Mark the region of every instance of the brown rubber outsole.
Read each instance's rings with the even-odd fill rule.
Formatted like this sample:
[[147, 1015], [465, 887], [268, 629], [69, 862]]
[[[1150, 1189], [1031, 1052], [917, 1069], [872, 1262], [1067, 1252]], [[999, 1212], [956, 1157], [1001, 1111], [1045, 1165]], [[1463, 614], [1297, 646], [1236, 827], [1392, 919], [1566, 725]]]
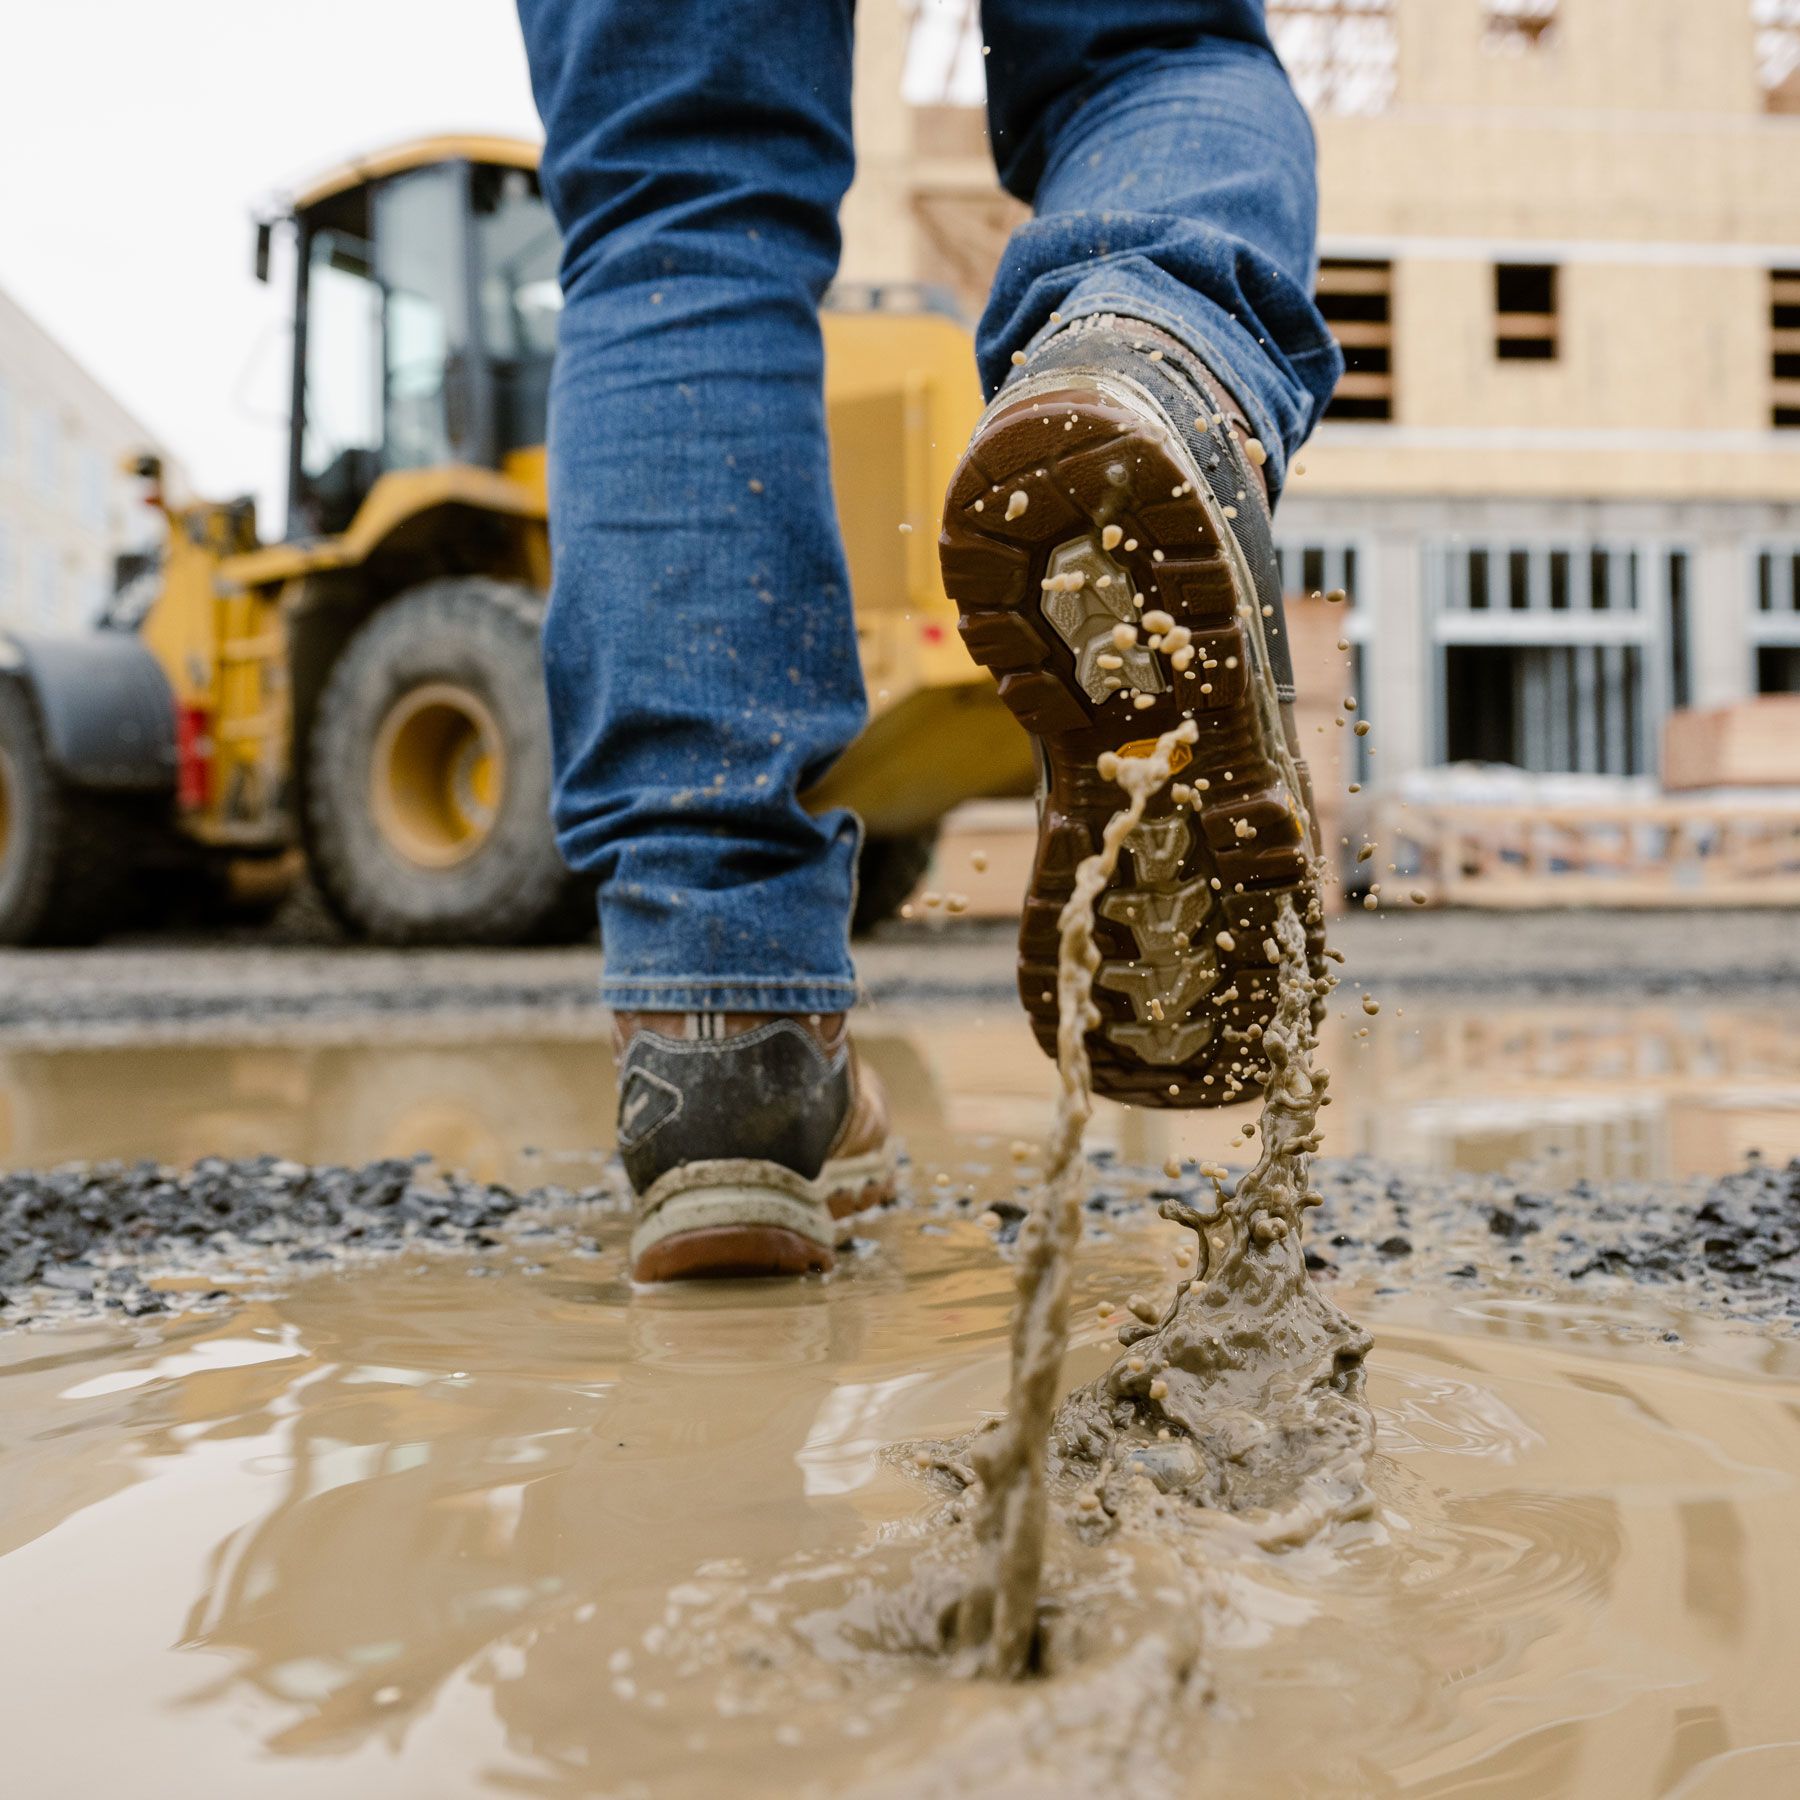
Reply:
[[[632, 1265], [632, 1279], [645, 1282], [691, 1279], [736, 1279], [791, 1276], [830, 1272], [835, 1266], [834, 1250], [801, 1233], [773, 1225], [736, 1225], [706, 1227], [672, 1234], [651, 1246]], [[833, 1191], [826, 1201], [833, 1220], [843, 1220], [895, 1198], [895, 1182], [890, 1178]]]
[[719, 1279], [788, 1276], [830, 1272], [836, 1262], [833, 1250], [800, 1233], [776, 1226], [715, 1226], [674, 1234], [657, 1242], [638, 1259], [633, 1269], [634, 1280], [649, 1282], [689, 1279]]
[[[1095, 916], [1102, 961], [1093, 996], [1103, 1019], [1088, 1041], [1096, 1092], [1145, 1106], [1191, 1107], [1223, 1104], [1258, 1092], [1262, 1065], [1249, 1031], [1272, 1016], [1276, 975], [1268, 950], [1280, 893], [1297, 894], [1319, 951], [1310, 829], [1265, 650], [1280, 618], [1264, 619], [1221, 510], [1159, 410], [1115, 379], [1067, 373], [1005, 391], [977, 431], [948, 494], [939, 553], [969, 652], [998, 679], [1001, 697], [1042, 746], [1045, 775], [1039, 841], [1021, 928], [1018, 984], [1040, 1045], [1055, 1056], [1059, 918], [1080, 861], [1095, 851], [1123, 796], [1095, 767], [1103, 751], [1145, 754], [1155, 739], [1191, 715], [1200, 736], [1173, 782], [1198, 790], [1190, 806], [1165, 789], [1152, 799]], [[1186, 673], [1147, 646], [1147, 631], [1130, 652], [1113, 642], [1113, 627], [1160, 610], [1191, 632], [1196, 653]], [[1073, 592], [1044, 583], [1084, 576]], [[1134, 683], [1151, 698], [1139, 707], [1127, 691]], [[1110, 674], [1127, 686], [1096, 694]], [[1237, 504], [1259, 507], [1260, 495], [1246, 491]], [[1117, 669], [1102, 670], [1100, 655], [1120, 657]]]

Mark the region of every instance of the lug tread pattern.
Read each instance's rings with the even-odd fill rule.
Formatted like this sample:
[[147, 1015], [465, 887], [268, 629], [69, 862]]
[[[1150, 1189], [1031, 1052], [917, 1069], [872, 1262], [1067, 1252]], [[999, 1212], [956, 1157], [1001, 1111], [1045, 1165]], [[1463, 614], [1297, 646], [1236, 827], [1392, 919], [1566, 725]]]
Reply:
[[[1096, 938], [1111, 982], [1093, 990], [1102, 1023], [1088, 1038], [1096, 1092], [1144, 1106], [1190, 1108], [1252, 1098], [1260, 1089], [1259, 1062], [1250, 1030], [1272, 1016], [1275, 976], [1263, 945], [1273, 934], [1278, 894], [1293, 891], [1315, 917], [1307, 824], [1302, 802], [1290, 794], [1265, 734], [1249, 614], [1259, 597], [1241, 588], [1204, 506], [1187, 488], [1187, 465], [1166, 424], [1150, 406], [1128, 406], [1072, 371], [1054, 396], [1002, 396], [990, 409], [952, 483], [940, 543], [944, 579], [971, 656], [997, 677], [1002, 699], [1043, 745], [1046, 779], [1038, 848], [1021, 925], [1018, 988], [1045, 1053], [1056, 1054], [1058, 922], [1081, 860], [1095, 851], [1120, 794], [1095, 768], [1102, 752], [1160, 735], [1190, 715], [1200, 730], [1193, 761], [1175, 781], [1207, 784], [1199, 807], [1178, 809], [1166, 789], [1146, 809], [1146, 827], [1181, 809], [1189, 822], [1178, 865], [1158, 871], [1157, 895], [1200, 882], [1213, 899], [1193, 952], [1216, 958], [1217, 973], [1174, 1031], [1147, 1023], [1139, 899], [1146, 891], [1128, 851], [1096, 914]], [[1095, 703], [1076, 679], [1076, 654], [1044, 613], [1042, 584], [1054, 552], [1074, 538], [1098, 543], [1107, 525], [1118, 525], [1122, 540], [1106, 554], [1125, 569], [1146, 610], [1164, 610], [1194, 634], [1193, 680], [1180, 678], [1159, 658], [1169, 683], [1144, 709], [1118, 694]], [[1170, 965], [1169, 974], [1184, 994], [1196, 985]]]

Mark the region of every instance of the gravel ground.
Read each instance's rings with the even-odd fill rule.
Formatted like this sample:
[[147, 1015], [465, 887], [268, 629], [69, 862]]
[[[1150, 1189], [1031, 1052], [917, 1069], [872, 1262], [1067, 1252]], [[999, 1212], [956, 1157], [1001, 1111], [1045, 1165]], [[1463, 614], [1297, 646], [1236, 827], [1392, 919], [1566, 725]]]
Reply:
[[[135, 1318], [226, 1296], [227, 1290], [206, 1291], [203, 1280], [254, 1267], [295, 1272], [309, 1266], [421, 1245], [480, 1251], [532, 1227], [536, 1210], [580, 1200], [615, 1207], [612, 1190], [535, 1189], [525, 1194], [438, 1171], [421, 1158], [384, 1160], [353, 1168], [261, 1158], [204, 1158], [185, 1171], [156, 1164], [82, 1163], [0, 1176], [0, 1326], [108, 1314]], [[181, 1289], [162, 1292], [149, 1281], [180, 1277]]]
[[[605, 1028], [596, 992], [601, 963], [598, 948], [397, 951], [240, 938], [197, 942], [163, 938], [79, 951], [0, 952], [0, 1042], [124, 1041], [134, 1036], [263, 1035], [288, 1038], [311, 1027], [471, 1016], [511, 1031], [590, 1033]], [[1546, 993], [1627, 990], [1636, 993], [1745, 993], [1800, 986], [1800, 935], [1791, 912], [1579, 913], [1420, 913], [1409, 910], [1387, 914], [1350, 913], [1331, 926], [1351, 977], [1389, 992]], [[858, 965], [872, 999], [885, 1004], [1001, 1001], [1014, 995], [1014, 931], [1008, 924], [953, 922], [892, 927], [858, 946]]]
[[[308, 1266], [421, 1245], [476, 1251], [536, 1234], [594, 1246], [622, 1223], [621, 1188], [541, 1188], [523, 1192], [441, 1174], [417, 1161], [388, 1160], [354, 1168], [212, 1158], [183, 1173], [153, 1164], [93, 1164], [0, 1177], [0, 1327], [94, 1315], [138, 1317], [227, 1296], [204, 1283], [250, 1266], [294, 1275]], [[1375, 1276], [1390, 1287], [1472, 1288], [1497, 1278], [1526, 1289], [1604, 1288], [1621, 1279], [1666, 1291], [1673, 1303], [1800, 1328], [1800, 1163], [1754, 1164], [1717, 1180], [1674, 1184], [1557, 1184], [1553, 1177], [1467, 1176], [1436, 1178], [1360, 1158], [1320, 1160], [1314, 1174], [1325, 1204], [1308, 1221], [1309, 1262], [1322, 1279]], [[1094, 1162], [1091, 1229], [1103, 1231], [1186, 1189], [1101, 1154]], [[1023, 1198], [934, 1192], [920, 1212], [993, 1212], [1002, 1245], [1015, 1237]], [[182, 1291], [164, 1292], [146, 1280], [186, 1276]]]

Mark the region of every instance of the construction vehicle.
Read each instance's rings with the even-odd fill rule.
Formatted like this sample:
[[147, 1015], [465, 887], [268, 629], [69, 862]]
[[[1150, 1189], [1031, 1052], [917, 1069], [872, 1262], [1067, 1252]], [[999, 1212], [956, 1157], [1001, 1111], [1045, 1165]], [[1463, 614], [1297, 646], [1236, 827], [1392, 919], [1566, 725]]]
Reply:
[[[268, 280], [275, 233], [292, 233], [296, 265], [287, 532], [264, 543], [252, 502], [194, 503], [165, 492], [155, 458], [138, 470], [167, 523], [164, 552], [122, 585], [95, 631], [65, 640], [0, 634], [0, 943], [91, 940], [130, 918], [152, 892], [200, 893], [301, 854], [320, 897], [352, 934], [387, 943], [554, 941], [593, 929], [592, 896], [557, 857], [548, 820], [551, 763], [537, 640], [550, 571], [544, 422], [558, 310], [558, 234], [538, 187], [536, 146], [505, 139], [458, 137], [409, 143], [338, 169], [257, 224], [257, 274]], [[965, 797], [1030, 791], [1027, 742], [960, 647], [936, 566], [938, 500], [980, 404], [966, 331], [915, 297], [875, 293], [825, 318], [833, 465], [872, 713], [868, 728], [808, 801], [856, 808], [866, 827], [860, 920], [897, 907], [921, 873], [940, 817]]]

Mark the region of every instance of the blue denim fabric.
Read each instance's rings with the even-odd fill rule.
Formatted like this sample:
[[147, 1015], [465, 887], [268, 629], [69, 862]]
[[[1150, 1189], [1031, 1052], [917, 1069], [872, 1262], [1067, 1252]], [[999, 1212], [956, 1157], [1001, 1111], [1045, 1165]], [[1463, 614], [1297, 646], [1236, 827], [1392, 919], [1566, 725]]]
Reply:
[[[555, 824], [568, 862], [599, 877], [607, 1003], [639, 1010], [838, 1011], [857, 995], [847, 936], [860, 826], [842, 810], [811, 817], [797, 799], [850, 743], [866, 716], [845, 564], [829, 482], [817, 307], [838, 261], [837, 208], [850, 179], [852, 0], [519, 0], [534, 89], [546, 132], [544, 188], [565, 234], [563, 326], [551, 407], [550, 476], [554, 586], [544, 640], [556, 767]], [[977, 337], [977, 359], [990, 392], [1057, 309], [1065, 319], [1111, 311], [1151, 320], [1195, 346], [1246, 407], [1276, 482], [1333, 388], [1339, 360], [1311, 301], [1316, 201], [1311, 129], [1269, 45], [1258, 0], [987, 0], [989, 119], [1002, 177], [1038, 214], [1010, 242]]]

